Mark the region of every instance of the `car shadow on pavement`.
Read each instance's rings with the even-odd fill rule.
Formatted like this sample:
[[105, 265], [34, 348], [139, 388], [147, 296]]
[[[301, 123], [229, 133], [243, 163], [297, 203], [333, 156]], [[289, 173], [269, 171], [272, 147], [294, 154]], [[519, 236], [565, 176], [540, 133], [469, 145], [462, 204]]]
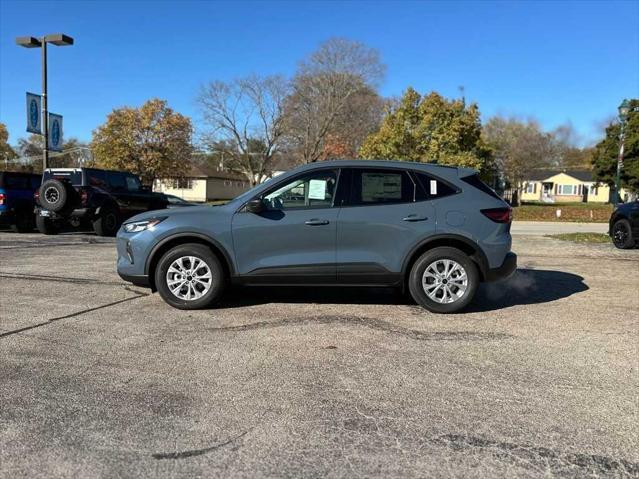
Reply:
[[[498, 282], [481, 284], [476, 296], [465, 312], [491, 311], [518, 305], [545, 303], [561, 299], [585, 291], [589, 289], [581, 276], [566, 272], [520, 268], [510, 278]], [[408, 294], [403, 295], [400, 291], [390, 288], [284, 286], [280, 287], [233, 287], [217, 307], [224, 308], [243, 307], [271, 303], [360, 304], [399, 305], [416, 305]]]
[[475, 298], [466, 310], [468, 312], [480, 312], [491, 311], [518, 305], [526, 305], [552, 302], [590, 289], [583, 281], [584, 277], [574, 274], [560, 271], [520, 268], [510, 277], [505, 280], [492, 283], [482, 283]]

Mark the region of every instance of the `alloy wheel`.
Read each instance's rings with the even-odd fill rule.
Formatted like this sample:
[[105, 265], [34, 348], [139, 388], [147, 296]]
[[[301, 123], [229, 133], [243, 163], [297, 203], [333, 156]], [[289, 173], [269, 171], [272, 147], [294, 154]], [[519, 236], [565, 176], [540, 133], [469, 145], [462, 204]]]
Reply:
[[181, 300], [192, 301], [202, 298], [210, 289], [212, 285], [212, 274], [209, 265], [200, 258], [193, 256], [184, 256], [178, 258], [172, 262], [168, 269], [166, 276], [167, 285], [172, 294]]
[[427, 296], [433, 301], [440, 304], [449, 304], [458, 301], [464, 294], [468, 287], [468, 277], [466, 271], [460, 264], [453, 260], [447, 259], [440, 259], [431, 263], [425, 270], [422, 277], [422, 286]]

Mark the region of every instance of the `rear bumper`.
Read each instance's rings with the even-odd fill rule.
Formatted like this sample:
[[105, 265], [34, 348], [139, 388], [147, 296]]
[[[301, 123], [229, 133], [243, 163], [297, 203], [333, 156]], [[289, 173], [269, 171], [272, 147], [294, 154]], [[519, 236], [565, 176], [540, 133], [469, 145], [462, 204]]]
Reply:
[[517, 267], [517, 254], [510, 252], [506, 254], [506, 255], [502, 265], [496, 268], [488, 269], [485, 275], [485, 281], [490, 282], [495, 281], [506, 278], [513, 274]]

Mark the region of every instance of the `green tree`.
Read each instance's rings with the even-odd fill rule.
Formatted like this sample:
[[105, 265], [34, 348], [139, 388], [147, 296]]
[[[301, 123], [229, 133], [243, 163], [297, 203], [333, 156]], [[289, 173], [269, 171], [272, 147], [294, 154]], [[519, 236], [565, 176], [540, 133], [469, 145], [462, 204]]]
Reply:
[[408, 88], [397, 104], [388, 110], [379, 130], [368, 137], [360, 149], [360, 156], [364, 158], [380, 158], [406, 161], [433, 162], [440, 164], [470, 167], [484, 171], [490, 168], [491, 153], [481, 138], [481, 128], [480, 113], [476, 104], [467, 105], [463, 100], [448, 100], [435, 92], [423, 97], [412, 88]]
[[96, 165], [102, 167], [129, 171], [140, 175], [146, 184], [151, 184], [156, 178], [181, 176], [188, 170], [193, 150], [192, 143], [192, 126], [189, 118], [173, 111], [164, 100], [152, 99], [139, 108], [124, 107], [114, 110], [108, 115], [106, 123], [94, 130], [91, 145]]
[[[635, 192], [639, 192], [639, 99], [632, 99], [630, 103], [631, 111], [628, 116], [625, 128], [624, 155], [624, 162], [621, 174], [621, 186]], [[592, 158], [593, 169], [597, 180], [610, 186], [615, 186], [616, 169], [620, 145], [621, 124], [612, 122], [605, 130], [605, 138], [596, 145]]]
[[5, 168], [8, 167], [8, 162], [13, 159], [17, 156], [15, 152], [8, 142], [9, 134], [5, 124], [0, 122], [0, 159], [4, 164]]

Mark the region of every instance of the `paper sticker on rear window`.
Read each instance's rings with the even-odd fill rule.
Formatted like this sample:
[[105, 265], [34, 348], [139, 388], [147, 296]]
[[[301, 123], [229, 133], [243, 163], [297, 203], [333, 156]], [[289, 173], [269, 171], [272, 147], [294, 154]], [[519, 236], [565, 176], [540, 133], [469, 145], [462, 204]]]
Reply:
[[437, 181], [435, 180], [430, 180], [430, 194], [433, 195], [437, 195]]

